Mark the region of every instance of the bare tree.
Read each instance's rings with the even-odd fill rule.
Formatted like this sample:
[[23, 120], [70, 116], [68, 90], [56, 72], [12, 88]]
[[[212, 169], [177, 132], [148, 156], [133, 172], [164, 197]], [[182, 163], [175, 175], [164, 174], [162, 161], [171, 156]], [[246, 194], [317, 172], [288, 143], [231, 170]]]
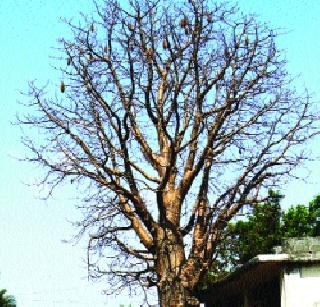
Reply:
[[294, 168], [307, 158], [302, 146], [318, 132], [316, 124], [318, 116], [313, 109], [307, 94], [299, 95], [291, 88], [283, 57], [275, 44], [276, 34], [266, 25], [258, 23], [254, 16], [242, 16], [237, 8], [225, 3], [216, 4], [201, 0], [178, 1], [154, 0], [128, 0], [125, 4], [112, 0], [96, 3], [96, 14], [94, 18], [84, 16], [81, 25], [67, 22], [73, 34], [71, 39], [61, 38], [63, 80], [60, 86], [61, 93], [52, 98], [42, 89], [30, 84], [31, 112], [19, 121], [23, 124], [30, 125], [42, 133], [40, 141], [31, 136], [23, 140], [32, 153], [29, 160], [43, 166], [46, 172], [43, 182], [53, 188], [65, 181], [78, 184], [78, 193], [84, 196], [81, 206], [86, 212], [85, 218], [79, 223], [80, 232], [89, 232], [88, 261], [90, 275], [94, 277], [107, 276], [112, 291], [128, 286], [157, 287], [160, 306], [197, 306], [196, 290], [215, 260], [215, 247], [226, 224], [243, 206], [260, 202], [267, 194], [267, 188], [291, 176]]

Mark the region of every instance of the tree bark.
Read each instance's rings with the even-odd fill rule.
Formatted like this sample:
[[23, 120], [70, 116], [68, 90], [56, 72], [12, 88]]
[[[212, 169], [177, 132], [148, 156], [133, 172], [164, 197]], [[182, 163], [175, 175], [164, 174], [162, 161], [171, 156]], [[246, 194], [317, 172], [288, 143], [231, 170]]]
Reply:
[[192, 307], [199, 306], [199, 302], [197, 298], [193, 296], [191, 292], [182, 285], [182, 283], [176, 282], [174, 282], [174, 283], [166, 285], [166, 286], [162, 288], [158, 288], [158, 292], [160, 304], [161, 307]]
[[157, 234], [157, 273], [159, 278], [158, 287], [158, 292], [160, 304], [161, 307], [176, 307], [199, 306], [198, 300], [192, 295], [192, 291], [189, 286], [194, 283], [189, 283], [195, 276], [189, 276], [190, 279], [183, 277], [182, 269], [186, 261], [184, 251], [183, 239], [180, 233], [168, 228], [164, 229], [160, 228]]

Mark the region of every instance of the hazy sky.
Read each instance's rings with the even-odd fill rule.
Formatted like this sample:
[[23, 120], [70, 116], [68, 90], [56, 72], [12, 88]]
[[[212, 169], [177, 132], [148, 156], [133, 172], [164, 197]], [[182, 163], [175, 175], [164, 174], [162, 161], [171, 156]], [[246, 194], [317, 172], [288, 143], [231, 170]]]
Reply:
[[[36, 188], [25, 185], [36, 179], [39, 170], [18, 161], [12, 157], [24, 156], [24, 149], [19, 140], [20, 136], [19, 127], [10, 125], [10, 121], [14, 121], [14, 114], [23, 108], [16, 102], [26, 100], [19, 92], [27, 90], [27, 81], [37, 79], [41, 85], [48, 81], [58, 85], [61, 76], [49, 66], [55, 62], [51, 57], [57, 44], [57, 39], [66, 32], [65, 26], [59, 22], [59, 17], [78, 16], [79, 11], [90, 11], [90, 0], [0, 0], [0, 130], [0, 226], [0, 288], [5, 288], [18, 299], [18, 307], [117, 306], [121, 303], [128, 304], [131, 300], [124, 296], [107, 298], [101, 294], [103, 283], [93, 285], [88, 282], [85, 261], [85, 242], [76, 246], [62, 243], [62, 239], [69, 239], [74, 232], [67, 220], [75, 220], [78, 215], [74, 208], [74, 204], [67, 192], [61, 189], [50, 202], [38, 201]], [[272, 26], [286, 29], [288, 33], [279, 38], [279, 45], [286, 50], [289, 63], [288, 68], [293, 75], [301, 74], [298, 86], [307, 86], [314, 94], [314, 98], [320, 100], [320, 87], [320, 41], [318, 32], [320, 28], [320, 0], [280, 0], [276, 1], [244, 0], [238, 2], [244, 12], [256, 12], [262, 21], [268, 21]], [[310, 184], [294, 181], [283, 189], [286, 195], [285, 204], [306, 203], [316, 194], [320, 192], [320, 162], [315, 162], [310, 167]], [[312, 149], [314, 153], [319, 152], [319, 142], [313, 142]]]

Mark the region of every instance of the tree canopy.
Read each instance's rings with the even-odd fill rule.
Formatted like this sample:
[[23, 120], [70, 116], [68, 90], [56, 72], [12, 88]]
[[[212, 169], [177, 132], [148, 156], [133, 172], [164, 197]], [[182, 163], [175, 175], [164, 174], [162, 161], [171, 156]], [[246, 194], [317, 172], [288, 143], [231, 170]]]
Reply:
[[16, 301], [14, 297], [14, 296], [6, 294], [7, 290], [5, 289], [0, 289], [0, 307], [16, 307]]
[[106, 277], [111, 291], [117, 291], [123, 287], [156, 288], [161, 306], [198, 305], [195, 290], [214, 262], [215, 249], [228, 222], [243, 206], [266, 201], [268, 188], [289, 178], [296, 166], [310, 156], [303, 150], [307, 141], [318, 133], [318, 115], [307, 93], [297, 93], [291, 86], [292, 81], [286, 69], [286, 61], [276, 44], [277, 31], [264, 24], [259, 23], [254, 16], [243, 16], [237, 7], [227, 2], [214, 2], [202, 0], [174, 1], [160, 0], [100, 1], [96, 0], [96, 12], [85, 15], [80, 23], [67, 22], [73, 36], [61, 38], [61, 81], [59, 94], [50, 95], [47, 89], [30, 83], [30, 114], [20, 117], [20, 123], [41, 133], [37, 137], [32, 133], [24, 135], [24, 144], [31, 150], [27, 160], [42, 166], [46, 173], [41, 183], [48, 184], [50, 196], [55, 187], [64, 183], [77, 184], [78, 193], [84, 197], [79, 205], [86, 215], [78, 224], [81, 233], [89, 233], [88, 260], [89, 274], [94, 278]]
[[218, 245], [216, 257], [217, 261], [213, 270], [212, 275], [216, 278], [222, 277], [226, 274], [240, 265], [244, 264], [259, 254], [266, 254], [274, 252], [274, 247], [281, 244], [284, 239], [292, 237], [319, 236], [320, 218], [320, 195], [316, 196], [307, 206], [300, 204], [291, 207], [284, 211], [280, 208], [280, 200], [284, 197], [277, 192], [269, 191], [269, 202], [255, 205], [253, 209], [247, 212], [246, 217], [236, 221], [230, 221], [224, 231], [224, 235]]
[[318, 195], [306, 206], [301, 204], [290, 208], [283, 216], [282, 227], [282, 235], [285, 237], [291, 237], [314, 236], [320, 236], [320, 195]]
[[267, 203], [258, 203], [251, 208], [247, 208], [246, 212], [244, 216], [236, 216], [236, 220], [230, 221], [224, 231], [216, 251], [216, 262], [213, 268], [213, 276], [219, 278], [223, 276], [240, 265], [244, 264], [257, 255], [265, 253], [271, 253], [274, 246], [280, 244], [283, 236], [281, 220], [282, 214], [280, 203], [283, 196], [277, 192], [270, 190]]

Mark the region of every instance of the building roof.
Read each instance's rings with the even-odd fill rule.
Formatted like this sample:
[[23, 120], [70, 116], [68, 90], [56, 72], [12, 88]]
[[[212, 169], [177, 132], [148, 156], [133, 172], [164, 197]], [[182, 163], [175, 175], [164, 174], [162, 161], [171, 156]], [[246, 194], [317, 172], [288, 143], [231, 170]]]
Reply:
[[279, 279], [280, 276], [285, 268], [300, 266], [312, 266], [316, 264], [320, 264], [320, 237], [313, 238], [292, 238], [284, 241], [281, 247], [275, 249], [279, 252], [275, 254], [262, 254], [258, 255], [245, 264], [239, 267], [233, 272], [222, 279], [210, 285], [203, 296], [208, 297], [214, 297], [223, 293], [228, 293], [228, 295], [236, 295], [247, 289], [251, 288], [259, 284]]

